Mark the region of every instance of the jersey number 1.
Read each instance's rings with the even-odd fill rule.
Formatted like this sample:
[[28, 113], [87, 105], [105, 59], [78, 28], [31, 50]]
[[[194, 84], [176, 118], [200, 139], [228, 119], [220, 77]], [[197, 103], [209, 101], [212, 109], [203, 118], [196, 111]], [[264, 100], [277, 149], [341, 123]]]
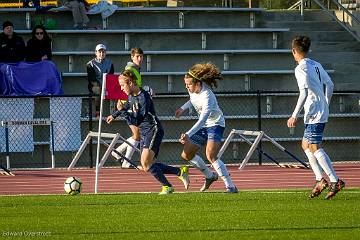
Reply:
[[318, 75], [319, 80], [321, 83], [321, 78], [320, 71], [318, 67], [315, 67], [315, 69]]

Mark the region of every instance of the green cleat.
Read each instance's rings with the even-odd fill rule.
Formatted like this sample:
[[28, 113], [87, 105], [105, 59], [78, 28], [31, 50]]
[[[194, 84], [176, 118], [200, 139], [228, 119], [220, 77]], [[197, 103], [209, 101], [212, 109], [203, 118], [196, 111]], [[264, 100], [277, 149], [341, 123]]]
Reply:
[[177, 177], [183, 182], [185, 189], [188, 189], [189, 187], [190, 182], [189, 175], [189, 171], [187, 166], [182, 166], [181, 168], [180, 166], [181, 174], [181, 175]]
[[160, 193], [158, 194], [161, 195], [166, 195], [170, 194], [174, 192], [174, 188], [169, 186], [162, 186], [162, 189]]

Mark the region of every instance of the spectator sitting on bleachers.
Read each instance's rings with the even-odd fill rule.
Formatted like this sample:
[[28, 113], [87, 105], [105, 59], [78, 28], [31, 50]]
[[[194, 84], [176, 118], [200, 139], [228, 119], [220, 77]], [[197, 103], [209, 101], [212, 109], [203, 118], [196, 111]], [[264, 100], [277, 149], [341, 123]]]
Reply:
[[[114, 72], [114, 68], [113, 64], [110, 59], [106, 58], [106, 46], [103, 44], [98, 44], [95, 49], [95, 55], [97, 56], [86, 64], [87, 69], [88, 81], [89, 82], [88, 87], [90, 93], [95, 94], [101, 94], [101, 89], [103, 78], [103, 74], [105, 73], [109, 73], [113, 74]], [[95, 101], [96, 113], [96, 117], [98, 117], [100, 113], [100, 99], [96, 97]]]
[[44, 27], [40, 25], [36, 25], [32, 32], [32, 38], [28, 40], [26, 48], [27, 49], [26, 54], [27, 52], [26, 61], [29, 62], [38, 62], [44, 60], [51, 60], [52, 56], [51, 44], [51, 40], [46, 31]]
[[3, 24], [3, 33], [0, 34], [0, 62], [3, 63], [14, 63], [19, 62], [24, 60], [25, 56], [25, 44], [22, 38], [15, 33], [13, 27], [13, 23], [9, 21], [5, 21]]
[[90, 21], [87, 15], [87, 9], [85, 8], [89, 7], [89, 4], [85, 1], [87, 0], [63, 0], [64, 4], [63, 5], [71, 10], [72, 12], [74, 24], [74, 26], [72, 26], [76, 29], [86, 29], [89, 22]]

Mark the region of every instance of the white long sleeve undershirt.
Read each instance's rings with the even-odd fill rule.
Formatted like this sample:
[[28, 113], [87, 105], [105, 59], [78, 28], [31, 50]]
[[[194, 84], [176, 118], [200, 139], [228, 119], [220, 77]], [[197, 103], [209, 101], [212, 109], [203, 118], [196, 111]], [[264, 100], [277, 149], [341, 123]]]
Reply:
[[306, 88], [302, 88], [304, 89], [300, 89], [300, 93], [298, 98], [296, 106], [292, 114], [292, 117], [296, 119], [297, 119], [297, 118], [305, 103], [306, 99], [308, 95], [308, 89]]

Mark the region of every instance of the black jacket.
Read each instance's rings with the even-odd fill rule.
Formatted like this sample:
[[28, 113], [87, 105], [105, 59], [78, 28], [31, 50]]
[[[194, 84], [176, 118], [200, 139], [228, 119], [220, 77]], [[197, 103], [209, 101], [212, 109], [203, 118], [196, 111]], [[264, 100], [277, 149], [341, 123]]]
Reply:
[[19, 62], [24, 60], [25, 56], [25, 44], [22, 38], [23, 37], [18, 36], [14, 31], [12, 39], [10, 39], [3, 33], [0, 34], [0, 62], [3, 63], [14, 63]]
[[31, 38], [33, 39], [28, 40], [26, 50], [27, 48], [26, 54], [27, 52], [26, 61], [29, 62], [37, 62], [42, 61], [42, 57], [47, 54], [47, 60], [51, 60], [52, 56], [51, 45], [51, 41], [52, 40], [48, 39], [39, 40], [35, 38]]

